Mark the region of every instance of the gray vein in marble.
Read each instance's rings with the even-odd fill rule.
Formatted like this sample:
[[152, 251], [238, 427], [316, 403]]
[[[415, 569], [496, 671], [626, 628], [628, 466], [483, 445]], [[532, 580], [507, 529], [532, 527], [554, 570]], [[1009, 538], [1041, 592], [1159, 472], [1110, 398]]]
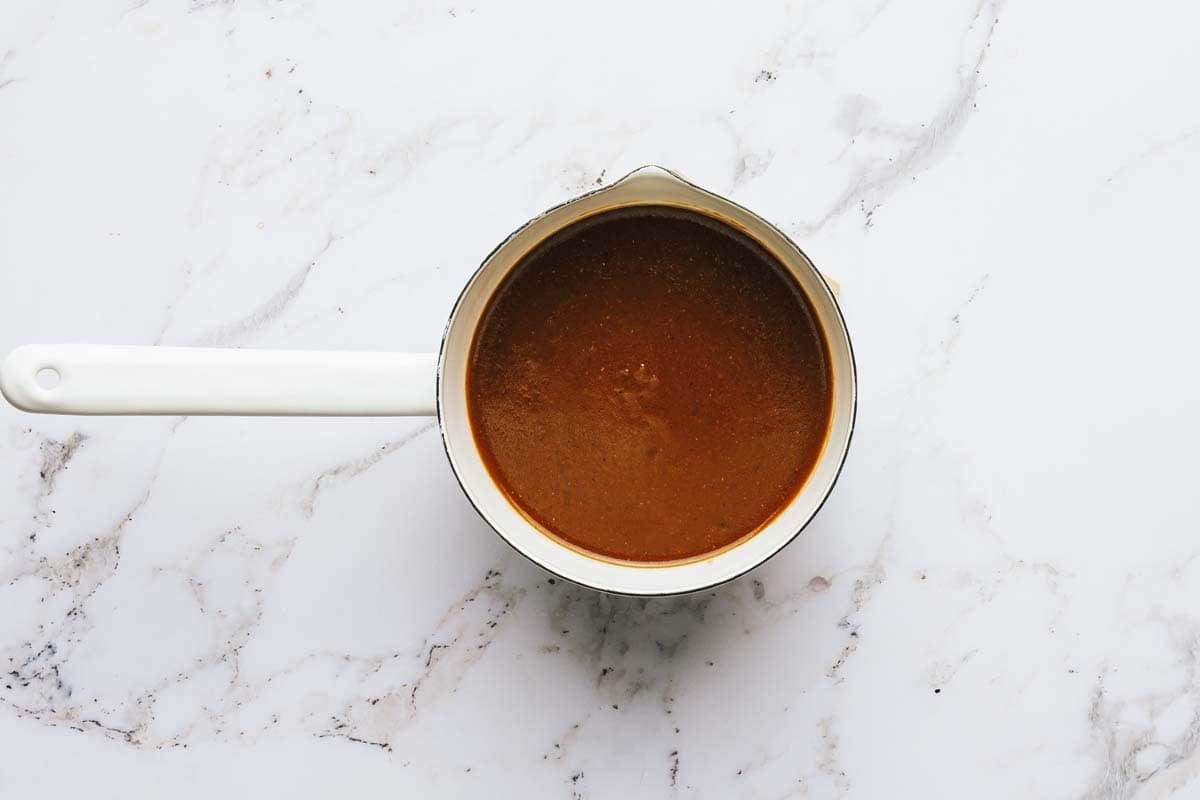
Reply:
[[937, 661], [930, 670], [930, 678], [929, 683], [935, 694], [939, 694], [954, 678], [962, 667], [966, 665], [978, 652], [977, 647], [969, 650], [954, 661], [944, 660]]
[[281, 315], [300, 293], [312, 272], [317, 266], [321, 258], [332, 246], [337, 239], [331, 231], [325, 242], [304, 265], [294, 272], [279, 289], [248, 314], [241, 318], [220, 326], [197, 339], [193, 344], [200, 346], [221, 346], [228, 347], [243, 344], [255, 333]]
[[42, 445], [43, 461], [39, 472], [39, 476], [43, 486], [43, 494], [47, 495], [53, 492], [58, 474], [65, 468], [80, 446], [88, 437], [84, 434], [78, 431], [71, 433], [62, 443], [47, 439]]
[[122, 10], [116, 19], [119, 21], [123, 21], [128, 16], [150, 4], [151, 0], [135, 0], [135, 1]]
[[[177, 276], [178, 288], [173, 292], [170, 300], [165, 304], [162, 320], [157, 335], [151, 344], [155, 345], [162, 345], [174, 320], [174, 315], [177, 307], [187, 296], [192, 287], [195, 276], [195, 270], [190, 260], [185, 258], [181, 274]], [[219, 268], [224, 259], [219, 256], [210, 260], [208, 264], [200, 270], [200, 276], [206, 276]]]
[[[568, 769], [572, 767], [571, 745], [596, 714], [618, 712], [628, 704], [648, 703], [658, 708], [666, 719], [673, 718], [676, 688], [684, 661], [693, 669], [712, 669], [718, 654], [706, 637], [712, 632], [706, 616], [713, 602], [741, 595], [745, 587], [740, 584], [697, 596], [653, 600], [607, 596], [549, 579], [537, 585], [536, 601], [544, 606], [549, 636], [560, 644], [550, 653], [574, 659], [584, 670], [593, 670], [596, 706], [568, 729], [544, 756], [543, 760], [568, 762]], [[664, 765], [673, 786], [681, 785], [684, 760], [677, 746], [663, 749]], [[674, 724], [675, 735], [679, 733], [678, 723]]]
[[[73, 648], [92, 627], [86, 607], [88, 601], [104, 583], [116, 573], [121, 558], [121, 541], [125, 528], [149, 498], [158, 474], [156, 465], [147, 487], [126, 512], [107, 532], [57, 558], [41, 558], [36, 564], [28, 565], [17, 575], [5, 576], [9, 583], [23, 576], [35, 576], [72, 595], [72, 604], [54, 630], [44, 633], [40, 647], [34, 641], [27, 641], [7, 653], [11, 683], [4, 686], [12, 693], [3, 697], [3, 702], [19, 716], [32, 717], [51, 724], [77, 725], [80, 708], [71, 702], [72, 688], [64, 684], [60, 674], [61, 667], [70, 659]], [[133, 733], [108, 726], [94, 720], [84, 720], [109, 733], [116, 732], [129, 741]]]
[[[893, 485], [885, 530], [873, 557], [861, 575], [855, 579], [850, 597], [850, 607], [838, 622], [838, 627], [847, 631], [847, 640], [827, 671], [826, 675], [837, 683], [844, 682], [843, 669], [859, 648], [861, 631], [860, 619], [876, 588], [887, 580], [886, 561], [887, 551], [894, 532], [897, 497], [897, 487]], [[952, 353], [960, 336], [962, 316], [988, 285], [991, 273], [984, 273], [975, 284], [950, 318], [950, 331], [938, 341], [936, 362], [926, 367], [914, 377], [904, 394], [900, 409], [900, 420], [905, 419], [917, 402], [917, 390], [950, 364]], [[986, 506], [981, 504], [978, 509], [980, 516], [977, 522], [983, 533], [995, 540], [1009, 570], [1013, 570], [1017, 563], [1005, 552], [1003, 538], [990, 525], [991, 515]], [[822, 587], [818, 580], [825, 581], [823, 588], [828, 588], [828, 581], [820, 575], [810, 581], [810, 588], [818, 590]], [[909, 458], [909, 454], [903, 454], [901, 460]], [[991, 597], [984, 597], [984, 605]]]
[[214, 612], [217, 618], [219, 647], [198, 660], [190, 673], [179, 673], [164, 680], [145, 695], [151, 710], [155, 694], [170, 686], [188, 680], [198, 671], [222, 665], [229, 665], [231, 686], [238, 686], [241, 674], [241, 653], [261, 622], [265, 603], [263, 586], [248, 583], [249, 593], [243, 593], [240, 599], [250, 599], [248, 610], [236, 604], [227, 609], [218, 601], [210, 599], [204, 580], [197, 573], [207, 559], [220, 553], [238, 553], [246, 564], [263, 563], [267, 573], [277, 573], [290, 559], [298, 539], [294, 537], [268, 545], [247, 540], [240, 525], [223, 532], [203, 552], [193, 555], [181, 566], [161, 568], [155, 572], [175, 572], [183, 577], [201, 613], [207, 615]]
[[[574, 763], [570, 746], [597, 715], [620, 711], [628, 705], [651, 705], [659, 710], [676, 738], [680, 733], [679, 723], [674, 721], [676, 692], [694, 672], [719, 669], [722, 655], [730, 645], [727, 635], [751, 635], [757, 627], [767, 625], [776, 616], [796, 614], [805, 600], [828, 590], [829, 580], [819, 575], [803, 587], [773, 600], [765, 578], [754, 576], [733, 582], [703, 594], [677, 598], [642, 599], [606, 596], [547, 578], [533, 592], [524, 614], [536, 613], [529, 605], [544, 604], [549, 636], [558, 644], [541, 650], [546, 656], [573, 658], [583, 669], [594, 670], [595, 704], [587, 714], [575, 721], [541, 758], [546, 761]], [[665, 767], [679, 789], [691, 789], [684, 778], [687, 767], [686, 755], [678, 745], [664, 750]]]
[[571, 748], [578, 740], [581, 728], [589, 721], [592, 716], [590, 712], [579, 721], [572, 724], [552, 747], [551, 750], [542, 755], [542, 760], [555, 761], [561, 760], [570, 753]]
[[972, 289], [965, 300], [951, 318], [951, 328], [949, 333], [942, 339], [940, 343], [945, 356], [945, 364], [949, 364], [952, 353], [957, 345], [961, 331], [961, 317], [968, 307], [972, 304], [987, 285], [990, 278], [990, 273], [984, 273], [983, 275]]
[[[525, 593], [524, 588], [508, 586], [501, 582], [502, 572], [493, 569], [488, 571], [480, 584], [447, 610], [419, 651], [423, 666], [414, 679], [387, 688], [383, 693], [360, 702], [352, 701], [333, 717], [333, 725], [314, 735], [340, 737], [390, 750], [392, 738], [401, 727], [415, 719], [422, 707], [453, 691], [469, 669], [481, 659], [498, 634], [501, 624], [519, 604]], [[379, 674], [387, 662], [399, 659], [399, 653], [381, 662], [372, 671]]]
[[34, 500], [34, 508], [35, 530], [28, 535], [28, 541], [35, 541], [39, 529], [49, 523], [52, 512], [45, 508], [45, 502], [54, 491], [59, 474], [68, 467], [69, 463], [81, 445], [87, 440], [87, 436], [77, 430], [60, 442], [48, 438], [43, 440], [40, 446], [42, 453], [42, 459], [39, 469], [39, 485]]
[[571, 800], [585, 800], [585, 796], [583, 793], [583, 786], [579, 785], [580, 781], [585, 778], [585, 773], [581, 770], [571, 774], [570, 778], [571, 794]]
[[[1193, 618], [1181, 614], [1165, 618], [1156, 613], [1144, 622], [1165, 626], [1176, 658], [1175, 664], [1183, 668], [1184, 676], [1178, 685], [1169, 684], [1159, 692], [1145, 692], [1129, 697], [1113, 693], [1107, 680], [1118, 669], [1108, 664], [1103, 665], [1094, 687], [1088, 716], [1094, 746], [1102, 752], [1100, 771], [1084, 796], [1088, 800], [1126, 800], [1143, 793], [1152, 782], [1165, 795], [1187, 783], [1200, 767], [1200, 706], [1195, 699], [1200, 687], [1200, 627]], [[1177, 736], [1160, 738], [1155, 730], [1158, 719], [1172, 704], [1181, 700], [1191, 698], [1191, 711], [1185, 727]]]
[[869, 602], [875, 588], [886, 580], [886, 574], [881, 559], [883, 548], [891, 534], [889, 530], [880, 546], [880, 553], [863, 577], [855, 579], [850, 598], [851, 607], [838, 622], [838, 627], [847, 631], [847, 640], [842, 649], [826, 673], [828, 677], [839, 683], [844, 681], [843, 668], [859, 647], [861, 623], [857, 619]]
[[[37, 556], [29, 549], [0, 579], [6, 585], [31, 576], [48, 584], [43, 600], [59, 592], [70, 592], [70, 606], [62, 616], [38, 627], [39, 635], [33, 640], [26, 640], [2, 653], [8, 663], [7, 681], [0, 702], [21, 717], [30, 717], [52, 725], [66, 725], [80, 730], [97, 729], [130, 741], [135, 731], [82, 716], [82, 706], [72, 701], [73, 688], [64, 683], [59, 671], [72, 655], [73, 650], [92, 627], [86, 604], [116, 572], [121, 559], [121, 542], [126, 528], [150, 498], [171, 439], [187, 418], [182, 416], [172, 421], [157, 455], [144, 491], [105, 533], [57, 557]], [[42, 443], [43, 458], [39, 472], [40, 486], [35, 498], [35, 507], [40, 508], [56, 489], [56, 480], [88, 437], [76, 431], [62, 442], [47, 440]]]
[[758, 152], [749, 145], [741, 134], [732, 120], [726, 114], [718, 114], [717, 118], [729, 133], [735, 144], [734, 170], [729, 188], [731, 194], [742, 185], [765, 173], [773, 161], [775, 156], [774, 150], [769, 149], [764, 152]]
[[[281, 153], [274, 161], [258, 166], [266, 148], [255, 146], [265, 144], [261, 136], [272, 129], [275, 134], [281, 133], [288, 124], [312, 112], [313, 102], [311, 96], [304, 96], [304, 112], [299, 115], [285, 111], [276, 112], [274, 119], [264, 119], [260, 124], [260, 138], [248, 148], [237, 161], [246, 161], [245, 167], [255, 167], [244, 179], [244, 186], [254, 187], [293, 165], [296, 161], [309, 154], [318, 152], [325, 153], [336, 163], [344, 149], [352, 128], [353, 120], [347, 112], [339, 110], [337, 114], [338, 123], [312, 138], [308, 143]], [[294, 195], [284, 209], [292, 211], [301, 210]], [[329, 191], [319, 197], [324, 200], [334, 191], [331, 186]]]
[[[916, 180], [918, 175], [934, 167], [947, 156], [969, 118], [969, 111], [975, 107], [981, 83], [981, 74], [1005, 0], [980, 0], [970, 24], [964, 34], [968, 56], [957, 67], [957, 88], [931, 121], [914, 128], [890, 128], [882, 126], [858, 127], [851, 135], [851, 143], [860, 136], [893, 140], [897, 148], [896, 154], [885, 163], [874, 161], [857, 165], [849, 185], [820, 219], [812, 223], [801, 222], [791, 226], [798, 235], [809, 236], [815, 234], [856, 205], [862, 209], [868, 228], [876, 210], [903, 186]], [[978, 43], [969, 43], [972, 35], [979, 39]]]
[[301, 503], [301, 508], [306, 517], [311, 517], [314, 513], [318, 497], [327, 486], [352, 479], [364, 473], [387, 457], [419, 437], [437, 428], [437, 421], [430, 421], [413, 431], [397, 439], [387, 442], [365, 456], [347, 461], [325, 470], [312, 480], [305, 491]]
[[18, 78], [7, 75], [7, 65], [10, 58], [13, 53], [13, 49], [5, 49], [0, 56], [0, 91], [17, 82]]
[[840, 765], [838, 759], [838, 738], [834, 725], [836, 720], [832, 717], [826, 717], [818, 723], [821, 736], [823, 750], [818, 766], [819, 771], [830, 779], [836, 792], [830, 796], [836, 798], [843, 798], [848, 795], [851, 785], [850, 779]]
[[751, 85], [765, 91], [798, 64], [811, 69], [819, 59], [827, 61], [836, 56], [840, 45], [857, 37], [870, 28], [889, 5], [891, 0], [876, 0], [875, 5], [860, 15], [855, 24], [848, 27], [832, 37], [811, 19], [813, 6], [806, 4], [789, 7], [789, 14], [798, 14], [800, 20], [780, 35], [777, 42], [766, 50], [761, 66], [750, 81]]
[[341, 303], [328, 306], [305, 317], [282, 323], [282, 329], [289, 334], [293, 334], [310, 326], [329, 319], [344, 316], [348, 309], [353, 309], [358, 302], [376, 300], [393, 287], [411, 285], [439, 272], [445, 266], [439, 262], [420, 269], [408, 269], [383, 279], [356, 287], [354, 292], [345, 294], [346, 299]]
[[1191, 128], [1168, 138], [1153, 145], [1140, 152], [1109, 175], [1104, 182], [1105, 187], [1123, 178], [1131, 172], [1143, 166], [1147, 161], [1158, 158], [1171, 153], [1180, 146], [1189, 142], [1200, 135], [1200, 128]]
[[[120, 531], [149, 497], [149, 489], [114, 531], [69, 555], [62, 561], [81, 560], [71, 568], [42, 570], [76, 591], [76, 600], [61, 629], [40, 650], [32, 651], [19, 663], [9, 656], [12, 693], [3, 702], [16, 713], [52, 725], [65, 725], [81, 732], [96, 731], [138, 748], [177, 747], [203, 733], [220, 738], [245, 735], [253, 725], [252, 707], [272, 685], [311, 663], [337, 666], [332, 686], [343, 673], [352, 679], [353, 695], [322, 719], [319, 711], [308, 711], [299, 721], [314, 737], [335, 738], [388, 750], [395, 734], [416, 718], [420, 708], [453, 691], [498, 635], [501, 625], [524, 595], [524, 588], [502, 585], [500, 571], [490, 569], [480, 584], [449, 608], [416, 654], [397, 652], [368, 657], [316, 652], [257, 681], [241, 677], [240, 653], [261, 622], [264, 604], [263, 586], [251, 585], [251, 608], [209, 608], [204, 582], [194, 572], [208, 556], [233, 547], [245, 558], [261, 562], [269, 573], [276, 572], [288, 561], [295, 539], [266, 548], [246, 540], [239, 527], [223, 532], [208, 548], [183, 566], [158, 569], [184, 576], [202, 613], [215, 612], [224, 630], [217, 635], [217, 647], [196, 660], [191, 669], [164, 677], [124, 705], [126, 723], [106, 720], [109, 712], [72, 700], [71, 690], [59, 677], [59, 669], [70, 657], [70, 648], [88, 628], [83, 604], [115, 570], [120, 556]], [[163, 692], [210, 670], [223, 670], [227, 684], [219, 703], [205, 707], [180, 730], [165, 735], [155, 727], [155, 706]], [[278, 713], [263, 728], [278, 724]], [[404, 677], [416, 665], [415, 677]], [[83, 559], [99, 562], [90, 567]]]
[[230, 5], [229, 0], [192, 0], [187, 13], [193, 13], [217, 6], [224, 5]]

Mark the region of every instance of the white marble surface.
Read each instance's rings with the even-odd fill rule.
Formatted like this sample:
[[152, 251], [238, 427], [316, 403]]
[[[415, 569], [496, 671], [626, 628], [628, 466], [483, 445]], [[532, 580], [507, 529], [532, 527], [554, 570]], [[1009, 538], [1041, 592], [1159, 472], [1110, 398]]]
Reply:
[[0, 351], [30, 341], [430, 350], [464, 279], [498, 240], [535, 212], [648, 161], [673, 167], [779, 223], [839, 282], [861, 369], [860, 423], [845, 473], [830, 502], [802, 537], [761, 570], [705, 596], [650, 602], [612, 598], [557, 583], [507, 550], [461, 498], [430, 421], [40, 418], [0, 407], [0, 721], [0, 797], [292, 797], [1117, 798], [1200, 797], [1200, 541], [1196, 214], [1200, 195], [1199, 13], [1195, 4], [938, 0], [754, 3], [485, 3], [23, 2], [0, 8]]

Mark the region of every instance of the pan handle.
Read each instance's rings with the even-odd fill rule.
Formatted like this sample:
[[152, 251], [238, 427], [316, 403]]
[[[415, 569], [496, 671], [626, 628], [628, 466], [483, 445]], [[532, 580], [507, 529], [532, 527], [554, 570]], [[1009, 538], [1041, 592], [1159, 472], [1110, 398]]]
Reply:
[[11, 352], [0, 367], [0, 392], [13, 405], [28, 412], [62, 414], [115, 415], [384, 416], [435, 416], [437, 354], [233, 349], [174, 347], [53, 344], [21, 346]]

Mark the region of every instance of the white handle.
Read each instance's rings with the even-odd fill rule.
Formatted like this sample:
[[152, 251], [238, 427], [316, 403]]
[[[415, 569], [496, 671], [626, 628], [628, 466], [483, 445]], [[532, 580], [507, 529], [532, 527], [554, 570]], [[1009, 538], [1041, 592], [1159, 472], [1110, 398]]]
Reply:
[[422, 416], [436, 414], [436, 355], [375, 352], [341, 352], [84, 345], [26, 345], [13, 350], [0, 367], [0, 391], [12, 405], [29, 412], [69, 414], [150, 415]]

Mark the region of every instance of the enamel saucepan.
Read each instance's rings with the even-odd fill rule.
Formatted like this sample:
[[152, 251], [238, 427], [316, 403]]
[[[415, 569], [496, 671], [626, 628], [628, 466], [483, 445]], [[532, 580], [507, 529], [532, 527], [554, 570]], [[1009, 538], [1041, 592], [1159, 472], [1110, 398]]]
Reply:
[[[0, 366], [0, 390], [12, 405], [33, 413], [101, 415], [437, 416], [450, 465], [468, 498], [488, 524], [514, 548], [544, 568], [568, 580], [600, 590], [633, 595], [664, 595], [698, 591], [732, 579], [770, 558], [796, 536], [815, 515], [833, 488], [847, 453], [856, 413], [856, 374], [850, 340], [834, 292], [802, 251], [783, 233], [753, 213], [660, 167], [643, 167], [616, 182], [551, 209], [514, 232], [489, 255], [468, 282], [451, 311], [439, 354], [260, 350], [60, 344], [19, 346]], [[700, 212], [748, 234], [778, 259], [809, 298], [828, 343], [834, 380], [832, 414], [826, 445], [809, 479], [787, 506], [753, 537], [719, 553], [682, 564], [639, 565], [602, 560], [569, 548], [543, 533], [509, 501], [490, 476], [476, 448], [467, 411], [466, 379], [472, 339], [491, 295], [524, 254], [557, 231], [590, 215], [616, 208], [648, 204], [676, 206]]]

